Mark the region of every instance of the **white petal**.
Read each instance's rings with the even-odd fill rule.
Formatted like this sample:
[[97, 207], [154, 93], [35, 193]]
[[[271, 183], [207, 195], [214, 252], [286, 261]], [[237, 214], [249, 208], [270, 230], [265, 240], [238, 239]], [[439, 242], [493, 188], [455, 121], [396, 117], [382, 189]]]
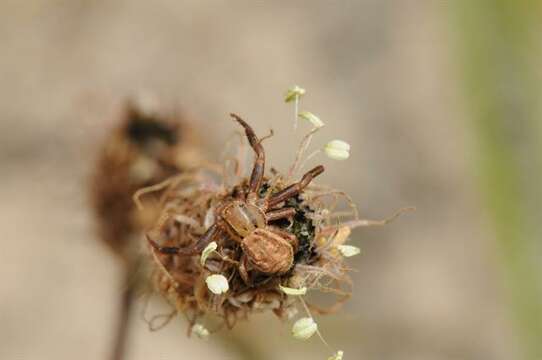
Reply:
[[325, 125], [317, 116], [310, 112], [306, 111], [302, 111], [297, 115], [301, 118], [308, 121], [316, 128], [320, 128], [324, 126]]
[[328, 358], [328, 360], [342, 360], [343, 358], [344, 352], [340, 350], [333, 356]]
[[202, 252], [200, 260], [201, 265], [204, 266], [206, 261], [210, 254], [214, 252], [217, 248], [218, 247], [217, 243], [213, 241], [209, 244], [206, 247]]
[[337, 247], [341, 254], [346, 257], [351, 257], [359, 254], [362, 251], [357, 247], [349, 245], [338, 245]]
[[222, 275], [218, 274], [214, 274], [207, 277], [205, 281], [209, 290], [213, 293], [219, 295], [225, 293], [229, 290], [229, 286], [227, 278]]
[[302, 96], [306, 93], [306, 90], [296, 85], [289, 89], [288, 90], [285, 96], [285, 102], [289, 102], [294, 101], [298, 98]]
[[312, 318], [308, 317], [307, 318], [303, 318], [296, 321], [293, 326], [292, 330], [292, 334], [294, 338], [298, 339], [303, 340], [309, 339], [311, 336], [315, 334], [318, 328], [317, 324], [316, 324]]
[[206, 339], [208, 338], [210, 334], [208, 330], [203, 325], [199, 324], [195, 324], [192, 328], [192, 332], [200, 338], [202, 339]]
[[279, 285], [280, 290], [286, 294], [288, 295], [297, 296], [301, 296], [306, 294], [307, 290], [307, 288], [306, 287], [302, 287], [298, 289], [286, 287]]

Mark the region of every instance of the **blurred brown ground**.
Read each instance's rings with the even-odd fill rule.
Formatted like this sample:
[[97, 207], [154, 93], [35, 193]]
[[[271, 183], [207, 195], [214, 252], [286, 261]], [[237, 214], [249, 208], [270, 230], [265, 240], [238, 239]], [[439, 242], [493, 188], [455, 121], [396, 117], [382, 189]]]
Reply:
[[[236, 128], [226, 115], [232, 111], [240, 113], [262, 133], [273, 127], [277, 135], [267, 143], [269, 162], [283, 169], [292, 160], [294, 148], [291, 128], [292, 108], [282, 103], [282, 93], [295, 82], [309, 90], [301, 106], [318, 114], [327, 124], [318, 141], [341, 137], [353, 145], [351, 160], [341, 163], [324, 160], [328, 170], [323, 180], [352, 194], [365, 217], [382, 218], [401, 206], [414, 205], [419, 209], [385, 228], [356, 231], [354, 242], [363, 248], [363, 255], [351, 261], [357, 271], [353, 299], [339, 314], [318, 320], [330, 343], [346, 352], [346, 359], [515, 359], [517, 348], [500, 283], [492, 237], [469, 166], [472, 146], [457, 89], [456, 73], [446, 20], [446, 2], [414, 1], [397, 2], [372, 0], [341, 2], [323, 1], [259, 2], [141, 1], [4, 1], [0, 2], [0, 224], [2, 231], [0, 306], [0, 359], [105, 359], [110, 346], [120, 270], [106, 248], [96, 241], [85, 192], [96, 145], [109, 129], [123, 99], [141, 90], [156, 94], [168, 106], [181, 106], [196, 122], [217, 155], [228, 135]], [[184, 325], [180, 320], [159, 333], [148, 333], [144, 322], [136, 320], [129, 359], [238, 359], [235, 348], [216, 341], [187, 340]], [[326, 359], [327, 351], [315, 340], [299, 344], [288, 336], [289, 328], [263, 315], [236, 328], [234, 335], [264, 359]]]

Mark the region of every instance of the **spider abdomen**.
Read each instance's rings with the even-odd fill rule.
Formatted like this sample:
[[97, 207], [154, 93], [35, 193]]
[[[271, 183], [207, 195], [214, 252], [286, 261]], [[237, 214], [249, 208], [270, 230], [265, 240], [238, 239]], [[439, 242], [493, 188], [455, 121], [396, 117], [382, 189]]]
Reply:
[[276, 234], [266, 229], [256, 229], [244, 238], [241, 244], [243, 252], [247, 255], [248, 259], [254, 268], [262, 273], [271, 274], [278, 274], [285, 273], [292, 267], [294, 257], [293, 248], [287, 240]]

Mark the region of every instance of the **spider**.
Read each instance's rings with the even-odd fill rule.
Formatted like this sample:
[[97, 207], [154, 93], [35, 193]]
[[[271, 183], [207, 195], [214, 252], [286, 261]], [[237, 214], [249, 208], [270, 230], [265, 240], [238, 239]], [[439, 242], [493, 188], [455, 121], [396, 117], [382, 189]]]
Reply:
[[270, 192], [263, 199], [258, 196], [264, 179], [265, 165], [265, 152], [260, 140], [250, 126], [236, 114], [230, 114], [244, 129], [247, 138], [256, 155], [254, 164], [246, 192], [241, 191], [232, 199], [227, 199], [216, 208], [216, 220], [195, 244], [184, 248], [176, 247], [162, 247], [148, 237], [149, 242], [154, 249], [163, 254], [169, 254], [183, 256], [189, 256], [201, 253], [208, 244], [224, 236], [228, 236], [240, 245], [243, 253], [240, 260], [239, 273], [245, 283], [249, 283], [248, 270], [253, 269], [268, 275], [279, 275], [288, 272], [293, 265], [294, 255], [298, 246], [298, 241], [295, 235], [269, 224], [269, 222], [293, 217], [297, 211], [293, 208], [284, 206], [285, 201], [299, 194], [309, 185], [312, 180], [324, 171], [324, 167], [320, 165], [305, 173], [301, 180], [274, 194]]

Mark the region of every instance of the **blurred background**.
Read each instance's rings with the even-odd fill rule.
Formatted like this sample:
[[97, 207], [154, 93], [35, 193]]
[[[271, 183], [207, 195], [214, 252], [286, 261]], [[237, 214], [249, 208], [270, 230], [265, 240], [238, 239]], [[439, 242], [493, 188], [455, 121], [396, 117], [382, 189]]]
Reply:
[[[216, 159], [229, 135], [236, 129], [226, 114], [235, 111], [251, 122], [260, 135], [273, 128], [277, 135], [266, 143], [269, 163], [284, 170], [294, 158], [295, 145], [301, 136], [292, 132], [293, 107], [283, 103], [283, 93], [294, 83], [308, 89], [300, 107], [318, 114], [326, 124], [315, 145], [336, 137], [352, 144], [351, 159], [341, 163], [321, 158], [328, 170], [320, 181], [348, 191], [359, 206], [363, 217], [381, 219], [400, 207], [414, 205], [418, 209], [386, 227], [356, 230], [352, 242], [361, 247], [363, 255], [349, 260], [355, 271], [353, 298], [338, 314], [317, 319], [329, 343], [345, 352], [345, 359], [542, 359], [542, 198], [541, 45], [541, 4], [537, 1], [478, 0], [434, 1], [176, 1], [0, 0], [0, 226], [2, 233], [0, 304], [0, 359], [106, 359], [111, 347], [119, 289], [120, 264], [97, 239], [86, 191], [99, 144], [115, 124], [123, 100], [142, 91], [154, 94], [166, 107], [183, 109], [202, 136], [212, 159]], [[289, 337], [289, 326], [263, 314], [205, 342], [186, 338], [186, 324], [178, 318], [160, 332], [151, 333], [139, 318], [133, 321], [127, 359], [326, 359], [329, 351], [316, 339], [301, 343]]]

